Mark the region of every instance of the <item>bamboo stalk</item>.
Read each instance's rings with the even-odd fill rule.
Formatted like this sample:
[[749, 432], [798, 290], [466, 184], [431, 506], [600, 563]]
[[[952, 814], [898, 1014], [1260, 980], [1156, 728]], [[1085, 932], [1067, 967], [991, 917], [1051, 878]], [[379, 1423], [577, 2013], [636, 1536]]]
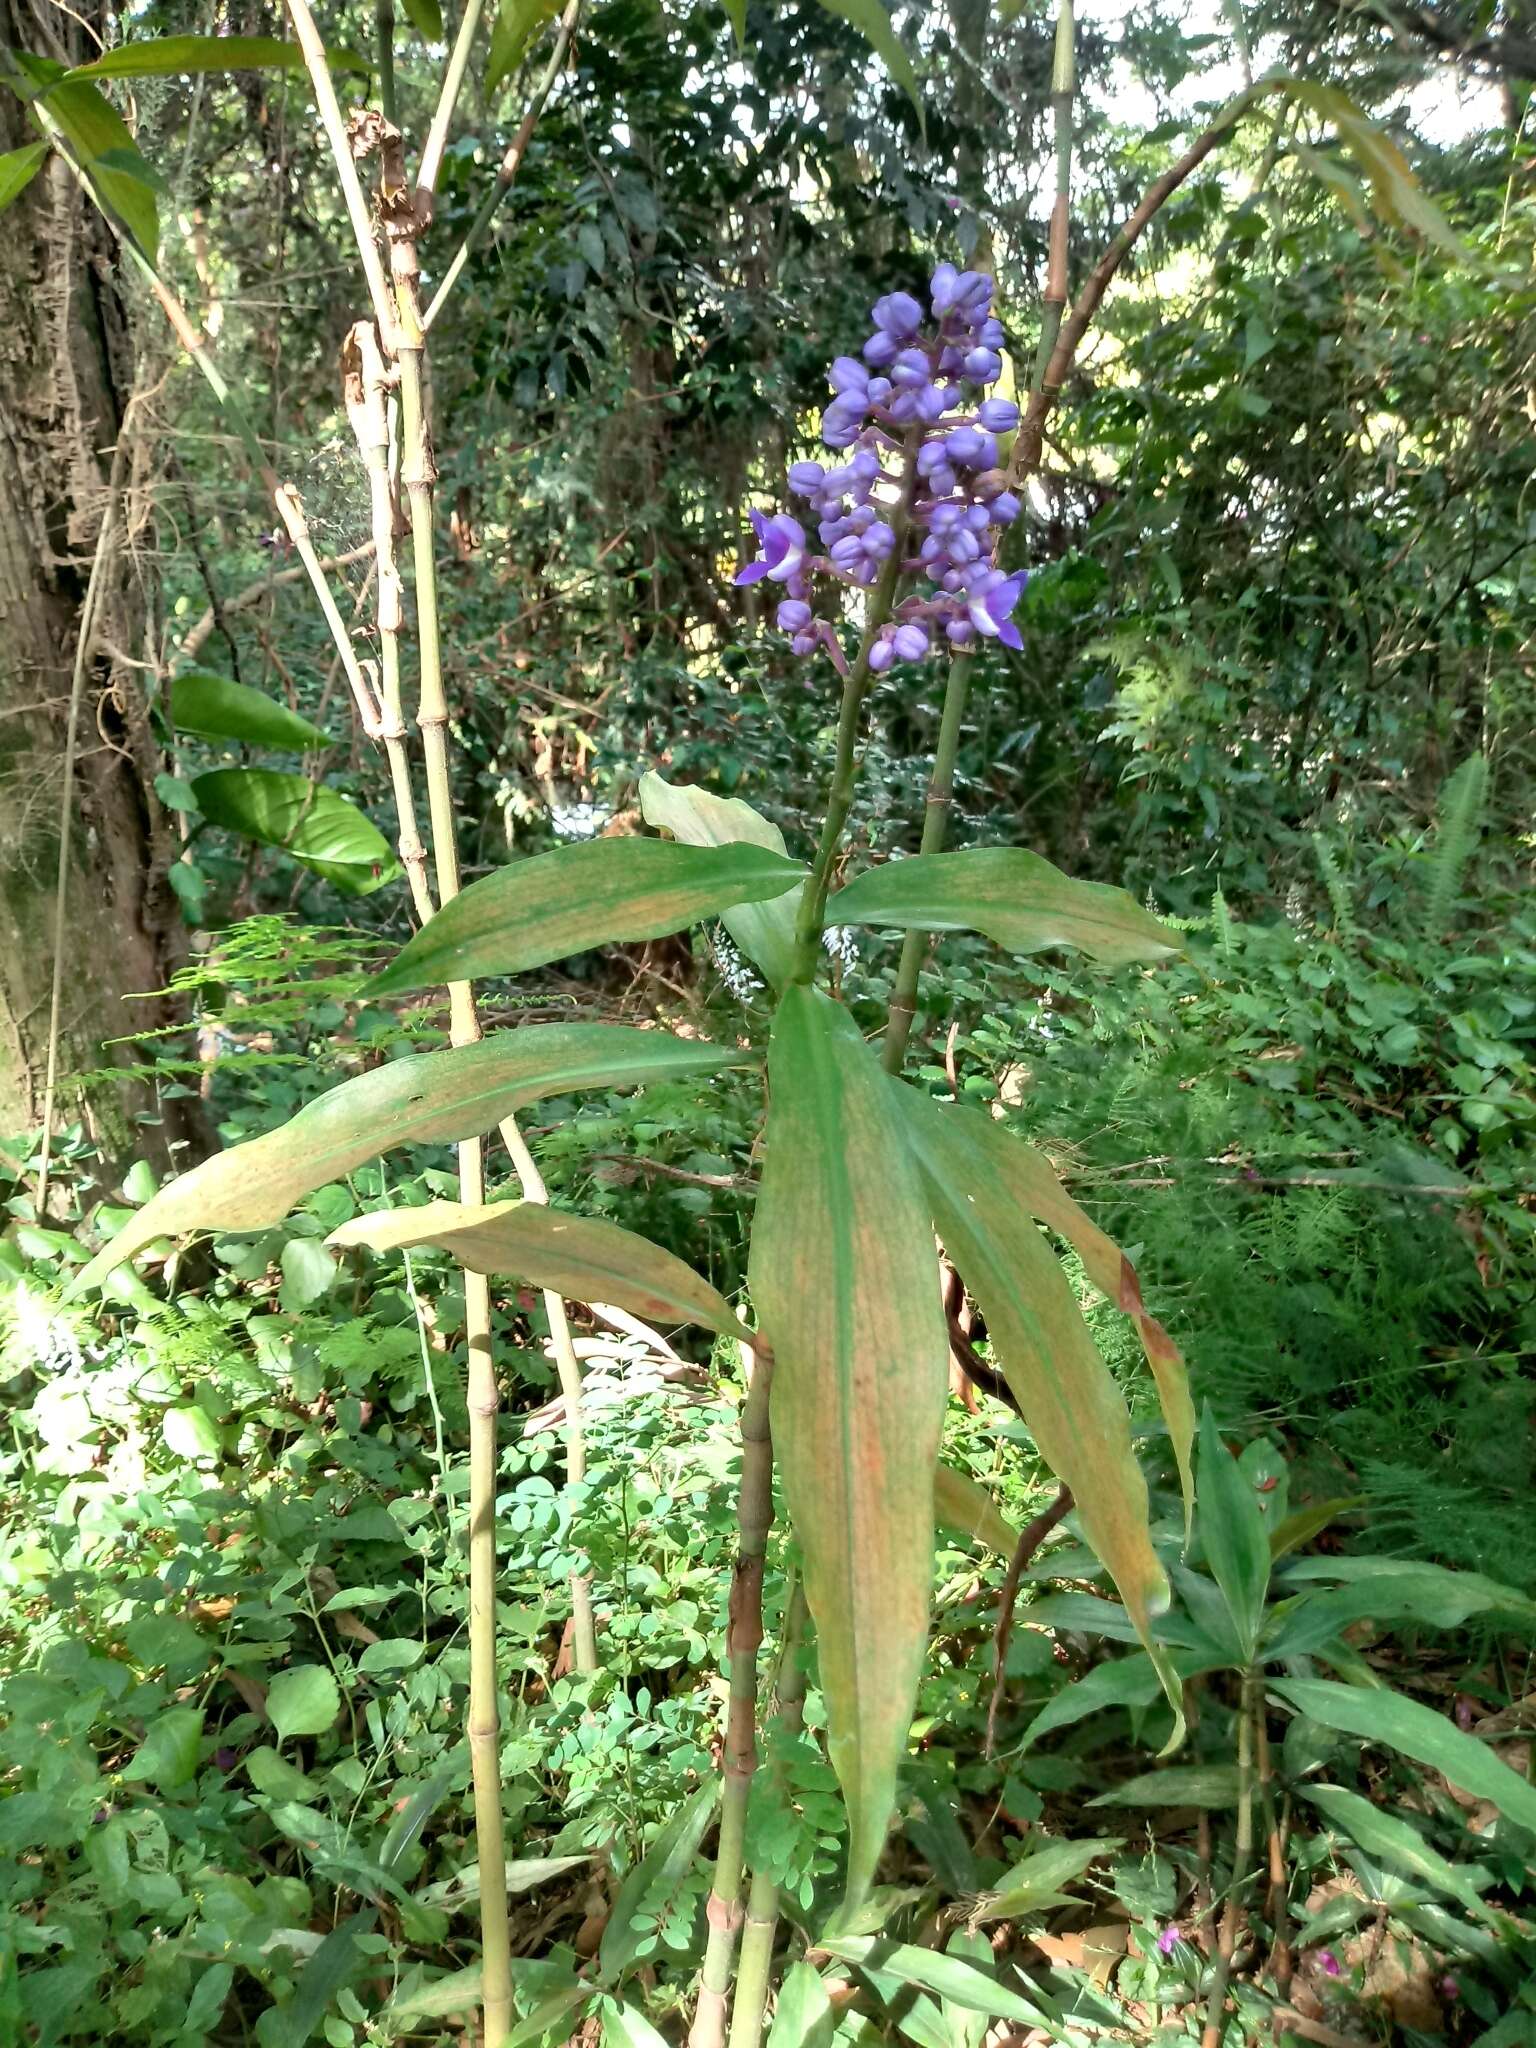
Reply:
[[[567, 1485], [583, 1484], [587, 1473], [582, 1373], [575, 1351], [566, 1304], [556, 1290], [541, 1291], [563, 1403]], [[572, 1664], [578, 1674], [591, 1674], [600, 1669], [589, 1575], [573, 1568], [569, 1581], [572, 1607]], [[516, 1119], [509, 1116], [499, 1127], [524, 1199], [541, 1204], [549, 1203], [546, 1184]]]
[[484, 0], [466, 0], [423, 151], [416, 181], [415, 212], [419, 228], [424, 229], [431, 223], [436, 185], [451, 123], [467, 70], [471, 51], [483, 15]]
[[722, 1761], [723, 1783], [717, 1857], [707, 1906], [708, 1938], [688, 2048], [723, 2048], [732, 1962], [741, 1925], [747, 1817], [756, 1765], [757, 1659], [763, 1637], [762, 1592], [767, 1539], [772, 1519], [772, 1451], [769, 1414], [772, 1356], [760, 1341], [740, 1422], [742, 1458], [737, 1515], [739, 1542], [728, 1607], [727, 1651], [729, 1695]]
[[[755, 1871], [749, 1887], [731, 2017], [728, 2048], [758, 2048], [764, 2024], [778, 1920], [779, 1892], [777, 1881], [762, 1871]], [[776, 1671], [776, 1724], [783, 1735], [797, 1734], [803, 1724], [805, 1677], [800, 1651], [808, 1621], [808, 1610], [802, 1587], [796, 1583], [786, 1604]], [[776, 1788], [787, 1797], [781, 1783]]]
[[1032, 393], [1041, 389], [1058, 337], [1068, 298], [1068, 262], [1072, 155], [1074, 143], [1073, 106], [1075, 91], [1075, 31], [1073, 0], [1060, 0], [1057, 19], [1051, 95], [1056, 169], [1056, 190], [1049, 232], [1047, 281], [1042, 300], [1042, 328], [1031, 386]]
[[552, 88], [562, 69], [583, 10], [584, 0], [569, 0], [560, 22], [553, 51], [537, 84], [518, 129], [501, 162], [495, 182], [486, 194], [425, 313], [422, 326], [430, 330], [472, 253], [478, 245], [512, 185]]
[[399, 827], [398, 849], [419, 921], [425, 924], [433, 914], [434, 904], [426, 873], [426, 855], [417, 824], [403, 711], [400, 642], [403, 620], [402, 585], [395, 549], [398, 507], [391, 471], [391, 438], [388, 402], [388, 375], [373, 324], [364, 320], [354, 324], [343, 352], [343, 394], [368, 481], [377, 584], [376, 613], [380, 639], [381, 687], [377, 736], [386, 752]]

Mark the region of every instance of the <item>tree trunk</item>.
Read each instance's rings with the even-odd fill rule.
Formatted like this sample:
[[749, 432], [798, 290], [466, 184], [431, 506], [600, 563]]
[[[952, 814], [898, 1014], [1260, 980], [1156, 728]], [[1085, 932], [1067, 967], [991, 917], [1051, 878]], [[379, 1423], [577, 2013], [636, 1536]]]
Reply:
[[[144, 1149], [162, 1155], [186, 1133], [175, 1103], [158, 1110], [132, 1052], [103, 1042], [166, 1020], [165, 1002], [128, 1002], [127, 997], [162, 989], [176, 958], [180, 918], [166, 881], [170, 824], [152, 790], [157, 761], [135, 660], [148, 657], [149, 569], [132, 544], [145, 519], [145, 446], [119, 468], [124, 487], [111, 557], [103, 560], [92, 643], [83, 678], [75, 772], [65, 790], [65, 737], [81, 614], [133, 381], [134, 353], [113, 238], [63, 163], [51, 159], [6, 212], [0, 230], [0, 1137], [34, 1127], [41, 1115], [48, 1050], [61, 818], [70, 805], [71, 855], [67, 882], [56, 1123], [82, 1118], [109, 1165]], [[74, 63], [91, 54], [76, 20], [39, 0], [0, 0], [0, 38]], [[0, 152], [36, 139], [17, 99], [0, 91]], [[76, 1079], [106, 1068], [123, 1070], [123, 1079]]]

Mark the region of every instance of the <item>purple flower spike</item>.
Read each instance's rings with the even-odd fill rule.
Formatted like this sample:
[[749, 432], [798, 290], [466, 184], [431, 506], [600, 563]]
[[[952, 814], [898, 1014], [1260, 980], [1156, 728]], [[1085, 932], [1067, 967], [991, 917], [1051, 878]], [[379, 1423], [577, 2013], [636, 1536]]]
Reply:
[[749, 515], [760, 544], [761, 556], [738, 572], [734, 582], [739, 586], [753, 584], [765, 577], [785, 582], [801, 568], [806, 554], [806, 535], [800, 523], [785, 514], [769, 517], [755, 510]]
[[905, 340], [917, 332], [923, 321], [923, 309], [917, 300], [904, 291], [883, 296], [872, 308], [871, 316], [874, 326]]
[[977, 631], [985, 636], [998, 638], [1004, 645], [1014, 649], [1022, 647], [1022, 639], [1011, 618], [1015, 604], [1027, 581], [1026, 571], [1007, 577], [1000, 570], [992, 569], [970, 586], [967, 608], [969, 619]]

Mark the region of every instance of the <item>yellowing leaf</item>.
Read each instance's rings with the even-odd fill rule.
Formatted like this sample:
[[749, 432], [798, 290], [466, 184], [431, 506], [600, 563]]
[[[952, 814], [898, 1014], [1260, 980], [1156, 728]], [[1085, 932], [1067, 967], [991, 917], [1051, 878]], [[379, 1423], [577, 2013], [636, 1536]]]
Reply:
[[[653, 770], [642, 776], [639, 787], [642, 815], [653, 828], [670, 832], [676, 840], [694, 846], [716, 846], [746, 842], [788, 857], [783, 832], [743, 800], [721, 797], [702, 789], [671, 784]], [[804, 884], [798, 884], [775, 900], [734, 906], [721, 913], [721, 920], [739, 949], [765, 971], [774, 986], [782, 986], [789, 978], [795, 955], [795, 928]]]
[[984, 1314], [994, 1357], [1047, 1464], [1072, 1491], [1082, 1532], [1110, 1573], [1151, 1655], [1150, 1621], [1168, 1602], [1168, 1584], [1149, 1537], [1147, 1489], [1132, 1447], [1130, 1418], [1117, 1384], [1095, 1346], [1061, 1267], [1024, 1207], [999, 1183], [992, 1148], [977, 1142], [979, 1118], [959, 1116], [894, 1079], [886, 1083], [922, 1172], [936, 1228]]
[[706, 1043], [685, 1043], [664, 1032], [600, 1025], [550, 1025], [497, 1033], [476, 1045], [396, 1060], [351, 1080], [310, 1102], [281, 1128], [216, 1155], [161, 1189], [75, 1278], [72, 1292], [94, 1285], [156, 1238], [202, 1229], [254, 1230], [281, 1220], [302, 1197], [394, 1146], [409, 1143], [449, 1143], [476, 1136], [531, 1101], [580, 1089], [622, 1087], [742, 1064], [745, 1057]]
[[775, 1354], [771, 1425], [791, 1516], [802, 1547], [806, 1596], [815, 1622], [831, 1755], [849, 1815], [848, 1893], [855, 1901], [867, 1893], [885, 1839], [926, 1647], [933, 1554], [933, 1488], [947, 1377], [948, 1342], [940, 1301], [928, 1211], [886, 1082], [848, 1014], [818, 991], [795, 984], [786, 991], [775, 1019], [769, 1053], [770, 1108], [750, 1267], [754, 1302]]
[[368, 1214], [342, 1225], [328, 1240], [333, 1246], [365, 1245], [377, 1252], [426, 1244], [445, 1249], [461, 1264], [481, 1273], [510, 1275], [573, 1300], [613, 1304], [655, 1323], [695, 1322], [726, 1334], [739, 1334], [741, 1327], [726, 1299], [675, 1255], [607, 1220], [577, 1216], [543, 1205], [519, 1200], [475, 1207], [444, 1201]]
[[499, 870], [472, 885], [443, 907], [372, 984], [371, 994], [391, 993], [488, 975], [515, 974], [602, 944], [639, 941], [668, 934], [733, 906], [783, 895], [804, 877], [804, 869], [774, 851], [748, 845], [694, 847], [661, 840], [624, 837], [568, 845]]
[[1134, 1321], [1157, 1388], [1178, 1467], [1185, 1504], [1187, 1532], [1193, 1505], [1192, 1449], [1196, 1419], [1183, 1358], [1159, 1320], [1145, 1309], [1135, 1268], [1117, 1244], [1102, 1231], [1062, 1186], [1046, 1158], [983, 1114], [958, 1105], [943, 1112], [961, 1122], [969, 1141], [986, 1159], [987, 1178], [1077, 1250], [1090, 1285]]
[[1037, 854], [1010, 848], [983, 848], [944, 853], [922, 854], [869, 869], [831, 897], [827, 909], [828, 924], [861, 924], [935, 932], [976, 930], [1013, 952], [1028, 954], [1059, 945], [1076, 947], [1098, 962], [1113, 964], [1164, 959], [1180, 949], [1177, 936], [1121, 889], [1071, 879]]

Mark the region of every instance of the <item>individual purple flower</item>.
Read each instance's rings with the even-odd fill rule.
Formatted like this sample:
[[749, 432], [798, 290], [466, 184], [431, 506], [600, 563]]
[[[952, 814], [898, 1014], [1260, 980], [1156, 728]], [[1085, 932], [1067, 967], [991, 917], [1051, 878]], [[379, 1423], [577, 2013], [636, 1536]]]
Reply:
[[1171, 1956], [1174, 1950], [1184, 1941], [1185, 1937], [1180, 1927], [1175, 1924], [1168, 1924], [1158, 1935], [1156, 1945], [1159, 1952], [1165, 1957]]
[[1341, 1964], [1332, 1950], [1324, 1948], [1315, 1952], [1314, 1960], [1323, 1974], [1331, 1978], [1338, 1978], [1341, 1974]]
[[1010, 616], [1027, 581], [1027, 571], [1008, 576], [993, 568], [969, 587], [967, 608], [968, 616], [976, 631], [985, 636], [998, 638], [1004, 645], [1014, 649], [1022, 647], [1022, 639]]
[[766, 577], [782, 582], [796, 574], [805, 561], [807, 542], [804, 530], [798, 521], [784, 514], [768, 516], [753, 509], [749, 516], [760, 545], [761, 552], [758, 558], [739, 570], [734, 580], [738, 586], [754, 584]]

